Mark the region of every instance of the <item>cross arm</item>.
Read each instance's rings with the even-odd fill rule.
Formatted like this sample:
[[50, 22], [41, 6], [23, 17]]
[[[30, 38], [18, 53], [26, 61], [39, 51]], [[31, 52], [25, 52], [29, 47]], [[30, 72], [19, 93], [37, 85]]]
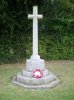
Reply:
[[43, 15], [37, 15], [38, 20], [39, 19], [42, 19], [43, 17]]
[[34, 15], [32, 15], [28, 14], [28, 19], [33, 19]]

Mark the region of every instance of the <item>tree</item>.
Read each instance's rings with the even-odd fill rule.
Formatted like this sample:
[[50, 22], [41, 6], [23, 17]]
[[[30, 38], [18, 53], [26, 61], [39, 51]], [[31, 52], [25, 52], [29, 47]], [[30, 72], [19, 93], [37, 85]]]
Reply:
[[42, 13], [44, 16], [43, 20], [39, 22], [39, 50], [40, 48], [39, 52], [41, 56], [42, 57], [48, 59], [74, 59], [74, 27], [74, 0], [0, 0], [0, 61], [3, 62], [18, 61], [21, 59], [25, 59], [27, 55], [28, 58], [31, 54], [32, 44], [32, 21], [28, 21], [27, 15], [29, 14], [27, 13], [32, 13], [32, 6], [34, 5], [38, 5], [39, 9], [39, 13]]

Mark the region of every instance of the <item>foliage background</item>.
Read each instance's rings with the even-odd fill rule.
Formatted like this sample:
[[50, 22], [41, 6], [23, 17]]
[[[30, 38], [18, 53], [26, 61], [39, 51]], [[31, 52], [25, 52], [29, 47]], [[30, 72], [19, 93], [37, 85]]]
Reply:
[[32, 21], [28, 20], [27, 15], [30, 13], [32, 13], [32, 6], [34, 5], [38, 5], [39, 9], [39, 13], [43, 14], [44, 18], [42, 18], [44, 19], [39, 21], [39, 53], [42, 59], [43, 58], [49, 60], [55, 59], [53, 60], [64, 59], [69, 59], [74, 60], [74, 1], [72, 0], [0, 0], [0, 63], [7, 63], [14, 62], [18, 62], [30, 57], [32, 53]]

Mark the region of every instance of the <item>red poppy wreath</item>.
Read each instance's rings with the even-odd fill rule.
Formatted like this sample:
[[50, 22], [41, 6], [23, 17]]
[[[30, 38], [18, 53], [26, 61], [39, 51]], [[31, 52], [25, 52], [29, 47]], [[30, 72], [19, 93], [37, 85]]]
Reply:
[[34, 69], [32, 73], [32, 76], [37, 79], [41, 78], [43, 75], [43, 71], [40, 69]]

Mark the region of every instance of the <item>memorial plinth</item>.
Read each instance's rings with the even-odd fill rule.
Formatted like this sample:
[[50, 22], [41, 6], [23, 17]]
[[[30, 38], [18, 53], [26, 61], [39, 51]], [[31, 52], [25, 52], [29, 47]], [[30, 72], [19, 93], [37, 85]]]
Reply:
[[[43, 59], [37, 60], [30, 59], [26, 61], [26, 69], [22, 69], [24, 70], [20, 73], [19, 72], [15, 78], [14, 76], [13, 83], [15, 83], [17, 85], [30, 89], [46, 89], [51, 88], [57, 85], [57, 83], [58, 85], [60, 81], [59, 80], [55, 75], [52, 74], [54, 73], [47, 71], [49, 70], [45, 69], [45, 61]], [[42, 70], [43, 74], [44, 75], [40, 78], [36, 78], [32, 76], [33, 70], [35, 69], [38, 68]]]
[[40, 59], [40, 56], [38, 54], [38, 19], [44, 18], [43, 17], [42, 15], [38, 15], [38, 8], [39, 7], [35, 6], [33, 8], [33, 15], [28, 15], [29, 20], [30, 19], [33, 19], [33, 53], [30, 59], [26, 60], [26, 69], [22, 69], [24, 70], [22, 72], [17, 74], [18, 75], [14, 77], [12, 82], [17, 85], [27, 88], [32, 89], [46, 89], [51, 88], [57, 85], [58, 83], [59, 85], [60, 80], [51, 72], [48, 71], [45, 67], [45, 63], [44, 59]]

